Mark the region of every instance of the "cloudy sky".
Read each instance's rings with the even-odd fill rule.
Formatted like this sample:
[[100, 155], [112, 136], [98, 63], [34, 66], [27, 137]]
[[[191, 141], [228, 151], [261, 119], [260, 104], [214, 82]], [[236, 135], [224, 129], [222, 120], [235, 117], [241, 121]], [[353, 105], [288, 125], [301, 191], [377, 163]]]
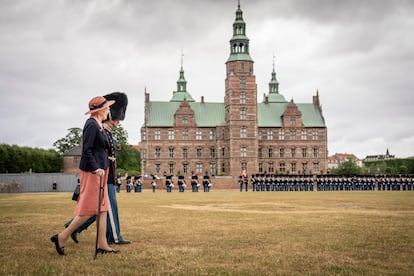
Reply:
[[[53, 142], [65, 136], [71, 127], [82, 127], [86, 119], [87, 103], [92, 97], [116, 91], [125, 91], [129, 98], [127, 115], [123, 125], [128, 132], [130, 144], [139, 144], [140, 138], [139, 131], [144, 119], [144, 91], [150, 92], [150, 100], [169, 101], [179, 76], [181, 52], [184, 51], [184, 67], [188, 90], [197, 102], [203, 95], [208, 102], [224, 102], [225, 62], [229, 55], [229, 44], [238, 0], [112, 0], [89, 1], [85, 0], [0, 0], [0, 143], [52, 149]], [[268, 90], [274, 54], [277, 77], [280, 84], [280, 93], [298, 103], [310, 103], [318, 89], [328, 131], [328, 145], [329, 155], [337, 153], [353, 153], [361, 159], [370, 154], [383, 154], [387, 149], [398, 157], [414, 156], [414, 76], [414, 1], [384, 0], [240, 0], [250, 42], [250, 55], [254, 59], [259, 101]]]

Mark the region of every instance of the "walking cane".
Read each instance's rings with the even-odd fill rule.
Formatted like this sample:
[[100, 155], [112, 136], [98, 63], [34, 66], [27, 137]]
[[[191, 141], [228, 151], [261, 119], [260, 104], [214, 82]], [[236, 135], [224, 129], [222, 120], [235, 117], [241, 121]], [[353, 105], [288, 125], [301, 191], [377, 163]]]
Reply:
[[101, 175], [100, 178], [100, 186], [99, 190], [98, 207], [98, 212], [96, 222], [97, 227], [96, 236], [95, 251], [94, 260], [97, 259], [98, 247], [99, 226], [100, 224], [100, 216], [101, 204], [103, 189], [103, 180]]

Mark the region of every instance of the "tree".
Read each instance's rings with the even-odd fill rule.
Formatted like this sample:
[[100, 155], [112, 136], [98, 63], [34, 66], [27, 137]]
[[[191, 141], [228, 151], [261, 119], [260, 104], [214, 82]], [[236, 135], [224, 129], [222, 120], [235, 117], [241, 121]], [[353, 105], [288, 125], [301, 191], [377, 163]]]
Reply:
[[0, 144], [0, 173], [22, 173], [26, 172], [49, 173], [61, 172], [62, 169], [63, 159], [62, 155], [56, 151], [52, 149], [48, 150], [36, 148], [22, 147], [15, 145], [10, 146], [5, 144]]
[[59, 153], [60, 152], [62, 154], [68, 150], [69, 150], [81, 144], [82, 138], [82, 130], [83, 129], [74, 127], [67, 130], [70, 132], [65, 137], [58, 140], [53, 143], [53, 147], [55, 147]]
[[140, 171], [140, 155], [139, 151], [135, 150], [132, 146], [128, 144], [128, 133], [120, 123], [112, 132], [114, 138], [117, 144], [117, 170], [122, 169], [126, 171], [130, 174], [138, 174], [135, 172]]
[[351, 158], [347, 158], [347, 159], [339, 164], [338, 168], [332, 170], [333, 175], [334, 174], [347, 176], [356, 175], [360, 175], [361, 173], [361, 169], [357, 164], [355, 159]]

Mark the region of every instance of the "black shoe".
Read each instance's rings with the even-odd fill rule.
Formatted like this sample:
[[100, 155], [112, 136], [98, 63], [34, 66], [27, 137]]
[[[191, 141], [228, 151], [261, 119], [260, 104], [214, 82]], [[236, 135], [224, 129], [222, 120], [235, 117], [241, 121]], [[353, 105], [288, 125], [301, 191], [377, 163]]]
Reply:
[[114, 243], [117, 244], [121, 244], [119, 245], [125, 244], [129, 244], [132, 242], [129, 240], [120, 240]]
[[80, 243], [79, 242], [77, 238], [77, 234], [78, 234], [76, 231], [72, 233], [71, 236], [72, 240], [76, 243]]
[[98, 248], [96, 251], [96, 253], [105, 254], [109, 253], [113, 253], [115, 254], [120, 253], [120, 250], [113, 249], [109, 250], [105, 250], [105, 249]]
[[64, 256], [62, 255], [66, 255], [64, 249], [64, 247], [60, 247], [58, 238], [58, 234], [56, 234], [51, 237], [51, 241], [55, 244], [56, 250], [58, 254]]

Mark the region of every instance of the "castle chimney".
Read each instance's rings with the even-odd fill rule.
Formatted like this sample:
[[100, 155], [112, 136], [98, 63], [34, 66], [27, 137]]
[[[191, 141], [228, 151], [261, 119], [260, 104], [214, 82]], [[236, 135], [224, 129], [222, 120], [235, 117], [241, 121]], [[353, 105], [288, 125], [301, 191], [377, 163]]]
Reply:
[[204, 103], [204, 96], [201, 96], [201, 103]]

